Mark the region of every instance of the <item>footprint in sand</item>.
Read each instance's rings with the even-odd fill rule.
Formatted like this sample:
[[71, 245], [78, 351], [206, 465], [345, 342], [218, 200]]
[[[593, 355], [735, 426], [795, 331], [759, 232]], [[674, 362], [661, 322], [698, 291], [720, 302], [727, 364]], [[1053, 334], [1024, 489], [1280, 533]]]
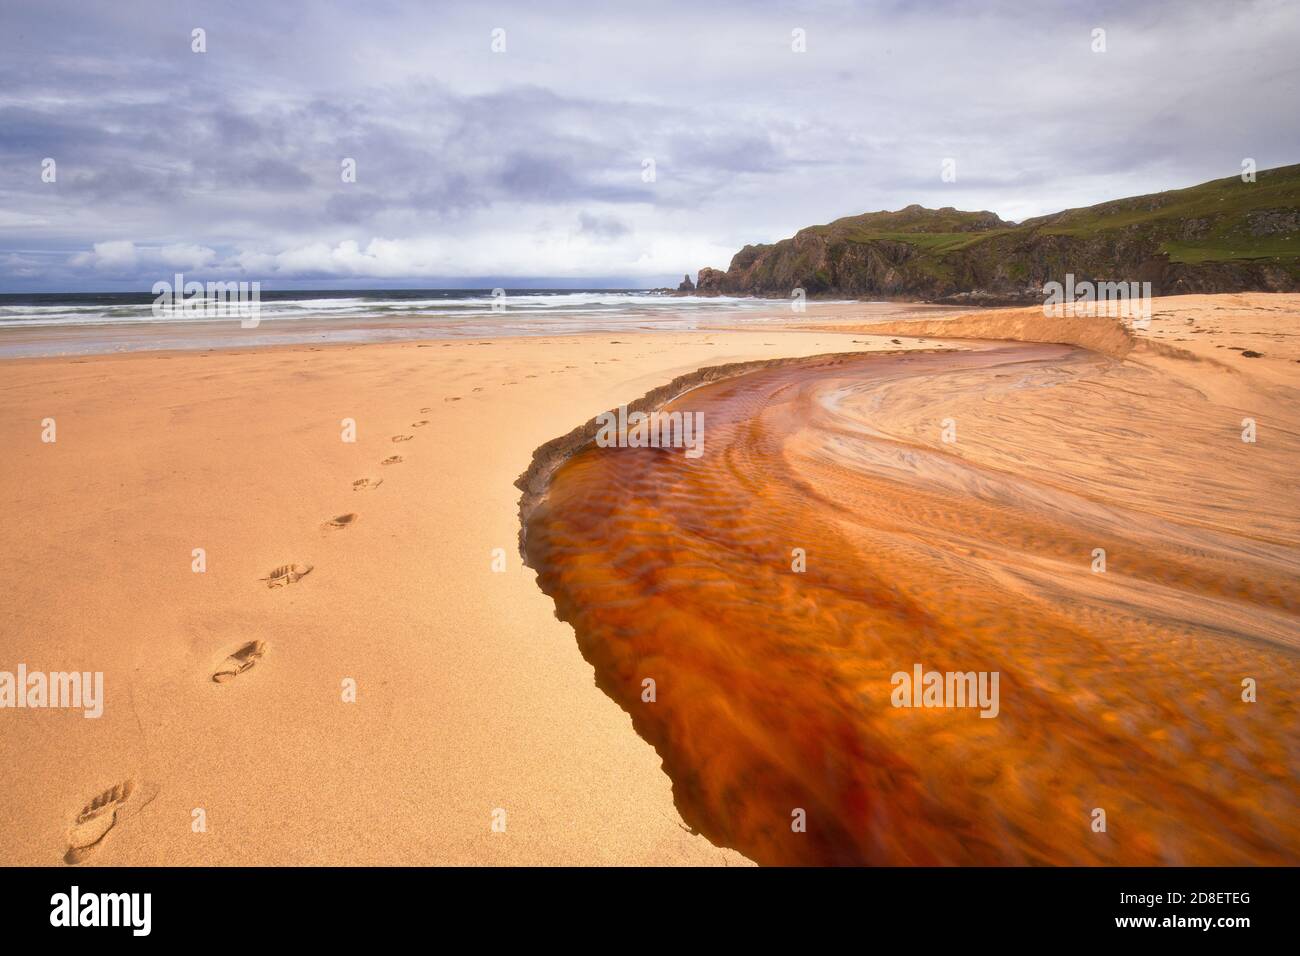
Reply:
[[472, 390], [475, 392], [479, 392], [483, 390], [483, 387], [474, 387]]
[[[453, 402], [460, 401], [462, 397], [456, 396], [454, 397], [448, 397], [443, 400], [446, 402]], [[513, 383], [507, 383], [510, 384], [515, 384]]]
[[380, 465], [390, 465], [400, 463], [404, 460], [400, 455], [393, 455], [381, 461]]
[[403, 442], [411, 440], [414, 436], [408, 435], [394, 435], [391, 439], [394, 443]]
[[288, 564], [276, 567], [267, 577], [260, 579], [267, 583], [268, 588], [274, 588], [286, 586], [295, 583], [308, 574], [313, 570], [313, 566], [308, 564], [303, 565], [297, 564]]
[[432, 407], [426, 407], [419, 409], [419, 414], [427, 414], [432, 411]]
[[245, 644], [230, 654], [215, 672], [211, 676], [212, 681], [218, 683], [225, 683], [254, 666], [254, 664], [264, 656], [267, 646], [265, 642], [255, 640]]
[[422, 427], [428, 424], [428, 420], [421, 420], [411, 424], [413, 425], [409, 426], [415, 428]]
[[377, 478], [363, 477], [353, 481], [352, 486], [354, 491], [373, 489], [377, 487], [383, 483], [383, 478]]
[[354, 513], [348, 513], [336, 516], [325, 523], [324, 526], [327, 529], [342, 529], [348, 527], [355, 521], [358, 516]]
[[119, 814], [136, 790], [134, 782], [129, 779], [102, 792], [85, 805], [76, 818], [68, 835], [68, 848], [63, 859], [70, 864], [78, 863], [87, 858], [101, 842], [118, 821]]

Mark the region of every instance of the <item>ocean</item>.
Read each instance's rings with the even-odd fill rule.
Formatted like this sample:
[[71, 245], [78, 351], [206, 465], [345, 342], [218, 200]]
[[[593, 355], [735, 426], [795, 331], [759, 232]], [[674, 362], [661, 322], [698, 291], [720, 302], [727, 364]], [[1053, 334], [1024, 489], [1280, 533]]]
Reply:
[[405, 340], [409, 339], [567, 334], [597, 331], [680, 331], [698, 328], [706, 322], [745, 320], [789, 312], [789, 302], [769, 299], [683, 295], [632, 289], [508, 289], [496, 296], [489, 289], [356, 290], [261, 291], [256, 327], [247, 327], [230, 314], [207, 315], [178, 308], [156, 307], [153, 293], [52, 293], [0, 294], [0, 358], [127, 351]]

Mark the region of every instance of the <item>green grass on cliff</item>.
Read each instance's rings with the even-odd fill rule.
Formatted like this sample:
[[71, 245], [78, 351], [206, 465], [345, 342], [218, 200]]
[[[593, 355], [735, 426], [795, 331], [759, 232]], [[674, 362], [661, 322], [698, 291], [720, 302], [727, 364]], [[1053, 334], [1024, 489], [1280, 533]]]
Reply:
[[1149, 234], [1175, 263], [1262, 259], [1289, 260], [1300, 258], [1300, 228], [1268, 233], [1259, 220], [1277, 211], [1300, 213], [1300, 164], [1260, 171], [1252, 184], [1234, 176], [1183, 189], [1118, 200], [1031, 219], [1017, 225], [1001, 222], [994, 214], [965, 212], [953, 209], [927, 210], [914, 206], [895, 212], [880, 212], [845, 218], [803, 230], [837, 242], [865, 243], [887, 240], [906, 243], [939, 257], [1002, 236], [1058, 235], [1084, 239], [1104, 239], [1109, 233]]
[[[1068, 263], [1081, 269], [1103, 268], [1118, 258], [1133, 262], [1163, 252], [1173, 264], [1267, 263], [1300, 282], [1300, 164], [1259, 171], [1254, 182], [1244, 182], [1237, 175], [1187, 188], [1117, 200], [1031, 219], [1019, 224], [1006, 222], [990, 211], [968, 212], [947, 207], [935, 210], [913, 205], [901, 210], [868, 213], [802, 229], [795, 237], [769, 245], [744, 247], [731, 264], [756, 289], [780, 288], [792, 281], [808, 283], [811, 291], [827, 291], [834, 285], [823, 258], [826, 254], [849, 270], [878, 268], [860, 263], [850, 247], [885, 242], [905, 244], [916, 251], [890, 268], [914, 286], [923, 287], [927, 276], [936, 288], [975, 281], [972, 276], [997, 275], [1022, 280], [1041, 271], [1045, 263]], [[802, 242], [815, 236], [823, 242]]]
[[973, 233], [969, 232], [904, 233], [864, 233], [862, 238], [856, 238], [852, 241], [891, 240], [907, 243], [932, 252], [941, 253], [964, 248], [991, 237], [1016, 232], [1014, 228], [1002, 228]]
[[1170, 241], [1163, 243], [1161, 249], [1168, 254], [1172, 262], [1197, 263], [1211, 261], [1256, 260], [1264, 259], [1289, 260], [1300, 258], [1300, 231], [1294, 237], [1283, 237], [1243, 238], [1239, 236], [1216, 237], [1188, 242]]
[[985, 234], [992, 228], [1011, 226], [989, 211], [976, 212], [959, 210], [952, 207], [930, 209], [914, 204], [897, 211], [881, 211], [840, 218], [828, 224], [810, 227], [804, 231], [821, 235], [833, 239], [846, 239], [850, 241], [866, 241], [862, 238], [898, 235], [917, 236], [951, 233], [966, 235]]
[[1262, 231], [1260, 220], [1276, 210], [1300, 213], [1300, 164], [1260, 171], [1252, 184], [1234, 176], [1183, 189], [1118, 200], [1026, 221], [1021, 227], [1037, 228], [1041, 234], [1096, 238], [1118, 231], [1149, 231], [1161, 240], [1160, 249], [1169, 254], [1171, 261], [1193, 263], [1247, 259], [1289, 259], [1300, 256], [1300, 228], [1279, 233]]

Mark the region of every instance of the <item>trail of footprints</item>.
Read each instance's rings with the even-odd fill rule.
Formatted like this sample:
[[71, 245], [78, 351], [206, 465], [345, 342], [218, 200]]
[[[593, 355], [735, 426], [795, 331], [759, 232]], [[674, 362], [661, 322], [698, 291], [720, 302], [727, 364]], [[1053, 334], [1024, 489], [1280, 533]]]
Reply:
[[[139, 810], [151, 799], [140, 796], [141, 787], [134, 780], [128, 779], [107, 789], [91, 798], [73, 820], [68, 833], [64, 861], [72, 866], [89, 858], [121, 820]], [[210, 675], [211, 682], [224, 685], [253, 668], [267, 653], [268, 645], [266, 641], [252, 640], [244, 643], [229, 653]], [[314, 570], [313, 564], [289, 563], [274, 568], [261, 580], [269, 590], [297, 584]], [[354, 511], [335, 516], [324, 523], [323, 528], [332, 531], [346, 529], [356, 522], [358, 516]], [[385, 479], [367, 476], [353, 480], [352, 491], [375, 490]], [[388, 466], [403, 463], [401, 455], [392, 455], [382, 460], [379, 465]], [[391, 440], [396, 443], [412, 440], [414, 435], [394, 435]], [[418, 420], [410, 426], [415, 429], [429, 424], [428, 420]], [[419, 411], [426, 414], [433, 409], [426, 407]]]
[[[229, 680], [251, 667], [265, 652], [265, 643], [255, 641], [247, 644], [231, 654], [222, 670], [213, 675], [213, 680], [219, 683]], [[296, 583], [312, 571], [314, 566], [307, 564], [286, 564], [275, 569], [262, 579], [269, 588], [283, 587]], [[338, 515], [324, 522], [322, 528], [328, 531], [343, 530], [354, 524], [358, 517], [358, 513], [351, 512]], [[354, 480], [351, 487], [354, 492], [376, 489], [383, 484], [384, 478], [366, 476]], [[399, 455], [391, 455], [380, 462], [381, 467], [403, 463], [403, 458]], [[391, 442], [398, 443], [412, 440], [415, 436], [407, 434], [391, 435]], [[421, 419], [411, 423], [410, 428], [418, 428], [429, 424], [429, 420]], [[419, 414], [426, 414], [432, 411], [432, 407], [427, 406], [419, 409]], [[447, 401], [460, 400], [456, 398]]]

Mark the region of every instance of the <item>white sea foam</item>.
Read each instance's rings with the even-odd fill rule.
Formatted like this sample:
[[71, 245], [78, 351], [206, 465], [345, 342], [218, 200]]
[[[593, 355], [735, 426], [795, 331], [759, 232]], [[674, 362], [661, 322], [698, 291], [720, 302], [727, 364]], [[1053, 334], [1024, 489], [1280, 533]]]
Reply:
[[0, 357], [87, 354], [115, 351], [191, 349], [313, 343], [318, 344], [439, 338], [569, 334], [585, 332], [683, 331], [718, 322], [782, 321], [789, 318], [788, 300], [722, 296], [675, 295], [626, 290], [544, 291], [527, 290], [494, 297], [486, 291], [451, 291], [420, 294], [381, 291], [330, 295], [310, 290], [299, 294], [261, 293], [258, 328], [242, 329], [236, 317], [156, 304], [151, 296], [0, 296]]
[[[500, 301], [487, 294], [469, 294], [422, 298], [397, 298], [378, 293], [361, 297], [262, 298], [262, 320], [315, 319], [345, 316], [443, 316], [492, 315], [503, 318], [514, 312], [560, 314], [668, 312], [702, 308], [739, 311], [779, 307], [781, 301], [738, 297], [672, 296], [642, 292], [541, 292], [507, 293]], [[220, 317], [193, 316], [180, 309], [159, 309], [156, 315], [151, 301], [127, 304], [118, 302], [42, 305], [0, 305], [0, 328], [153, 323], [176, 321], [226, 321]], [[493, 309], [497, 300], [505, 307]]]

